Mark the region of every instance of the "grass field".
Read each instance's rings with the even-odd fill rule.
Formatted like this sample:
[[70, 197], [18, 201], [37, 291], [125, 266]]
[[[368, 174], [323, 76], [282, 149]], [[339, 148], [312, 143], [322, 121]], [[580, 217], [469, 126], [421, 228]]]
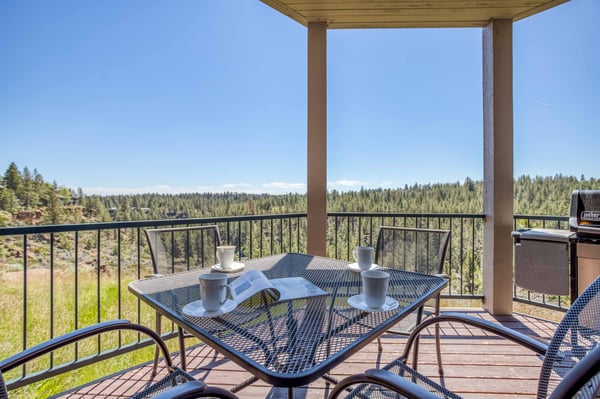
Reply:
[[[47, 268], [29, 269], [26, 274], [22, 271], [2, 272], [0, 276], [1, 291], [0, 300], [0, 347], [0, 359], [22, 351], [25, 340], [26, 348], [51, 338], [97, 322], [120, 318], [138, 322], [138, 299], [126, 289], [129, 282], [137, 279], [137, 274], [133, 272], [122, 274], [120, 286], [115, 272], [104, 271], [98, 276], [96, 270], [82, 270], [75, 274], [73, 270], [56, 269], [52, 274]], [[132, 352], [46, 380], [11, 391], [11, 398], [44, 398], [152, 359], [155, 350], [153, 346]], [[101, 339], [87, 339], [77, 346], [77, 357], [81, 358], [97, 353], [99, 344], [101, 352], [115, 347], [120, 343], [125, 344], [137, 341], [137, 333], [125, 332], [120, 334], [113, 332], [102, 335]], [[53, 353], [54, 365], [72, 361], [75, 357], [75, 347], [71, 346]], [[141, 303], [139, 323], [153, 327], [155, 312]], [[47, 368], [51, 362], [49, 356], [27, 364], [27, 373]], [[4, 378], [8, 381], [20, 375], [22, 368], [7, 373]], [[26, 317], [25, 333], [23, 326]], [[26, 290], [24, 282], [26, 277]]]

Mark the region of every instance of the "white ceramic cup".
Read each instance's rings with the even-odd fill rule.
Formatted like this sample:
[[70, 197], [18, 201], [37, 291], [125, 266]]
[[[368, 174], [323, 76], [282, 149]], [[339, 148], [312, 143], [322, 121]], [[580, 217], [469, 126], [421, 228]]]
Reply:
[[236, 246], [217, 246], [216, 256], [222, 269], [224, 270], [228, 270], [232, 268], [234, 262], [235, 250]]
[[231, 290], [227, 282], [227, 275], [223, 273], [210, 273], [208, 274], [203, 274], [199, 276], [200, 292], [200, 297], [202, 302], [202, 306], [209, 312], [216, 311], [220, 309], [227, 299], [227, 292]]
[[378, 270], [369, 270], [361, 272], [361, 274], [364, 300], [367, 306], [371, 308], [377, 309], [382, 307], [386, 300], [389, 277], [390, 277], [389, 273]]
[[354, 258], [357, 263], [359, 268], [364, 271], [364, 270], [368, 270], [371, 268], [373, 255], [374, 253], [374, 248], [369, 246], [357, 246], [353, 253]]

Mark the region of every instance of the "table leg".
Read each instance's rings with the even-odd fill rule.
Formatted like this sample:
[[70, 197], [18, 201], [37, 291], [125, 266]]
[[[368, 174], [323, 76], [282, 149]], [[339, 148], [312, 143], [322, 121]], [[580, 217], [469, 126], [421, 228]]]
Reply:
[[256, 378], [258, 377], [253, 376], [251, 377], [239, 384], [233, 387], [231, 390], [232, 393], [235, 393], [249, 386], [260, 379]]

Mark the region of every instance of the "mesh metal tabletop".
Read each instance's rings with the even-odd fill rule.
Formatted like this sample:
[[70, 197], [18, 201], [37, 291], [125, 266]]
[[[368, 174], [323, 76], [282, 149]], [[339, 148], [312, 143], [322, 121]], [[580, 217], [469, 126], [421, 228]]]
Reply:
[[[293, 387], [307, 384], [319, 378], [423, 304], [429, 298], [441, 291], [446, 285], [445, 279], [439, 277], [395, 270], [385, 270], [391, 274], [387, 295], [398, 301], [399, 306], [392, 310], [369, 312], [354, 308], [347, 303], [349, 298], [360, 293], [360, 274], [347, 269], [348, 262], [332, 259], [301, 254], [283, 254], [247, 261], [242, 273], [254, 269], [261, 270], [270, 279], [289, 277], [303, 277], [328, 293], [328, 295], [281, 302], [275, 302], [258, 296], [238, 305], [233, 311], [217, 317], [186, 317], [181, 311], [185, 305], [200, 299], [198, 276], [208, 270], [196, 270], [155, 278], [136, 281], [128, 285], [131, 291], [160, 312], [257, 377], [274, 386]], [[238, 274], [231, 274], [231, 279], [237, 278]]]

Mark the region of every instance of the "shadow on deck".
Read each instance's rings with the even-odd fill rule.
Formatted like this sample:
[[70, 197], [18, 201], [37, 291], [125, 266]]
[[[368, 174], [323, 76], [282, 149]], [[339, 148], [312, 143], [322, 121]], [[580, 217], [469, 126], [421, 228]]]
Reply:
[[[479, 329], [453, 324], [442, 326], [442, 348], [444, 367], [444, 375], [442, 383], [462, 396], [470, 398], [535, 398], [541, 360], [529, 351], [515, 344], [488, 334]], [[188, 371], [197, 378], [213, 385], [230, 388], [246, 380], [251, 375], [203, 344], [188, 350]], [[146, 364], [101, 381], [57, 396], [57, 398], [115, 398], [127, 396], [137, 391], [150, 376], [151, 364]], [[331, 376], [338, 379], [370, 368], [382, 366], [402, 353], [405, 337], [387, 334], [382, 337], [383, 353], [378, 353], [376, 341], [370, 344], [331, 372]], [[442, 309], [446, 311], [454, 310], [499, 323], [543, 341], [548, 341], [552, 336], [556, 327], [556, 323], [517, 313], [510, 316], [495, 317], [480, 309]], [[433, 335], [423, 335], [420, 348], [419, 370], [430, 377], [440, 380], [437, 368]], [[273, 388], [259, 381], [237, 393], [241, 398], [287, 398], [287, 391], [283, 388]], [[295, 398], [326, 398], [332, 387], [321, 379], [309, 385], [294, 390]], [[174, 360], [178, 364], [179, 357], [175, 355]]]

